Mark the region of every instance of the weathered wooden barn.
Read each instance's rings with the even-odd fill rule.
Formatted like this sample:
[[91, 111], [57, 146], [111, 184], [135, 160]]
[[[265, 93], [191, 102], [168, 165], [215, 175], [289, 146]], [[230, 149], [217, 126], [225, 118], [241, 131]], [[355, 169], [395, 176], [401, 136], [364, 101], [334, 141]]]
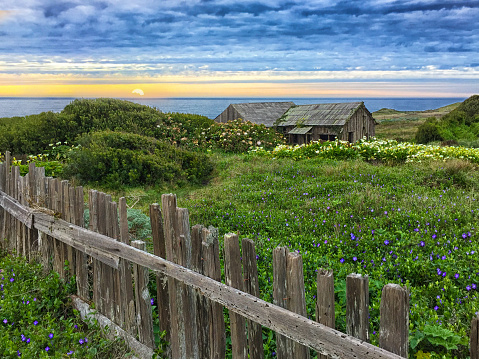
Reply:
[[349, 103], [337, 103], [306, 105], [295, 106], [290, 108], [277, 122], [278, 129], [282, 129], [283, 133], [288, 137], [289, 143], [298, 144], [304, 144], [312, 141], [341, 139], [345, 141], [354, 142], [364, 137], [368, 138], [375, 135], [375, 128], [376, 122], [365, 106], [363, 102], [353, 102]]
[[219, 115], [215, 119], [216, 122], [225, 123], [232, 120], [241, 119], [249, 121], [258, 124], [263, 124], [267, 127], [273, 127], [275, 122], [281, 117], [293, 106], [296, 105], [292, 102], [259, 102], [257, 103], [245, 103], [231, 104]]

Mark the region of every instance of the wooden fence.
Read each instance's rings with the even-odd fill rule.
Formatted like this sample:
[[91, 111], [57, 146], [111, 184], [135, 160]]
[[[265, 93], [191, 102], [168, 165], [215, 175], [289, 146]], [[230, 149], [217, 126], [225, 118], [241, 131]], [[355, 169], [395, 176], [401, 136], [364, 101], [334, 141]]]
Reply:
[[[177, 208], [175, 195], [162, 195], [162, 204], [151, 204], [150, 209], [154, 254], [146, 253], [144, 241], [129, 241], [126, 199], [121, 197], [117, 204], [106, 194], [93, 190], [88, 192], [89, 228], [83, 228], [84, 196], [82, 187], [73, 187], [66, 181], [45, 177], [43, 169], [30, 164], [29, 173], [24, 177], [20, 176], [18, 167], [10, 166], [10, 153], [0, 165], [0, 235], [2, 248], [31, 259], [41, 261], [46, 271], [53, 270], [66, 280], [75, 274], [77, 286], [76, 306], [84, 313], [89, 312], [87, 303], [94, 303], [97, 315], [127, 341], [139, 357], [151, 357], [155, 348], [152, 308], [148, 289], [149, 271], [155, 271], [159, 331], [166, 331], [169, 344], [164, 356], [173, 359], [208, 358], [225, 358], [226, 346], [225, 316], [229, 315], [232, 358], [264, 358], [262, 325], [276, 332], [277, 359], [308, 359], [313, 349], [320, 358], [399, 358], [408, 356], [408, 333], [409, 295], [407, 289], [390, 283], [383, 288], [380, 310], [379, 348], [369, 344], [369, 301], [368, 277], [352, 274], [347, 277], [347, 335], [334, 329], [334, 281], [332, 272], [319, 269], [317, 276], [316, 322], [306, 318], [306, 309], [302, 257], [282, 246], [273, 251], [273, 304], [260, 300], [254, 241], [247, 239], [240, 240], [236, 234], [224, 235], [224, 249], [220, 248], [217, 230], [199, 225], [190, 227], [188, 209]], [[477, 358], [478, 347], [477, 318], [471, 336], [471, 358]], [[225, 284], [221, 283], [220, 251], [223, 251]]]

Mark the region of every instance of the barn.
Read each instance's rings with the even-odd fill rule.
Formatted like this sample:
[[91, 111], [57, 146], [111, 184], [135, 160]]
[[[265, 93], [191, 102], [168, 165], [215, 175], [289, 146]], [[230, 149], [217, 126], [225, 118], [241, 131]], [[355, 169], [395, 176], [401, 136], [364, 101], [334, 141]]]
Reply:
[[256, 103], [243, 103], [231, 104], [219, 115], [215, 119], [216, 122], [225, 123], [232, 120], [242, 119], [248, 121], [258, 124], [263, 124], [267, 127], [273, 127], [275, 122], [285, 114], [291, 107], [295, 105], [293, 102], [258, 102]]
[[276, 123], [277, 127], [287, 136], [289, 143], [296, 144], [305, 144], [311, 141], [328, 140], [333, 140], [337, 139], [345, 141], [354, 142], [364, 137], [368, 138], [375, 136], [375, 128], [376, 122], [365, 106], [363, 102], [352, 102], [348, 103], [334, 103], [292, 106]]

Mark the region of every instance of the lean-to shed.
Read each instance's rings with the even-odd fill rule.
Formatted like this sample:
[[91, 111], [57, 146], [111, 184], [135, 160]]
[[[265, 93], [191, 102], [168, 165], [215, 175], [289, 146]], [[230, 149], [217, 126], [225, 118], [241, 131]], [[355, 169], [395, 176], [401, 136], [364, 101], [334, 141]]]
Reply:
[[345, 141], [354, 142], [364, 137], [368, 138], [375, 135], [375, 120], [365, 106], [363, 102], [352, 102], [350, 103], [337, 103], [306, 105], [302, 105], [291, 107], [276, 123], [278, 128], [282, 129], [284, 134], [288, 137], [289, 143], [300, 144], [307, 143], [311, 141], [340, 139]]
[[277, 120], [284, 115], [287, 110], [294, 106], [294, 102], [259, 102], [257, 103], [245, 103], [231, 104], [219, 115], [215, 119], [216, 122], [225, 123], [232, 120], [241, 119], [249, 121], [258, 124], [263, 124], [267, 127], [272, 127]]

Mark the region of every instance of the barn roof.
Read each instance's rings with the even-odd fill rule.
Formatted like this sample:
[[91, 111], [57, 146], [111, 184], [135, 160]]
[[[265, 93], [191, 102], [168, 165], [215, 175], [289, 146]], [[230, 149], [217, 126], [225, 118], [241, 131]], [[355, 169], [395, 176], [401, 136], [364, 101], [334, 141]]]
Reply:
[[250, 121], [257, 124], [263, 124], [268, 127], [271, 127], [276, 120], [285, 114], [288, 109], [295, 105], [293, 102], [260, 102], [256, 103], [244, 103], [232, 104], [233, 108], [240, 114], [240, 118]]
[[296, 106], [289, 109], [280, 120], [277, 126], [289, 126], [293, 125], [308, 126], [341, 126], [345, 125], [358, 108], [363, 105], [363, 102], [353, 102], [349, 103], [334, 103], [324, 104], [302, 105]]

